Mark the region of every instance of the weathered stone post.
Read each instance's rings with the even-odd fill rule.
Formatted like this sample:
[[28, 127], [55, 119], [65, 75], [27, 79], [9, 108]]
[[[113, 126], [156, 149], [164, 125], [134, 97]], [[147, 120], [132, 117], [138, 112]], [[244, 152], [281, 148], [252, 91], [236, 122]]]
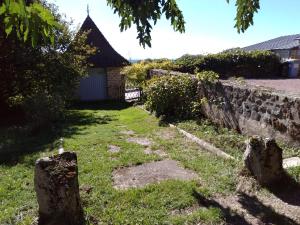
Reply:
[[244, 154], [244, 162], [246, 167], [250, 172], [257, 180], [260, 184], [265, 185], [269, 185], [275, 182], [280, 180], [284, 176], [284, 172], [282, 164], [283, 159], [282, 158], [282, 150], [276, 143], [274, 139], [270, 139], [268, 138], [264, 139], [257, 136], [253, 136], [247, 141], [247, 145], [246, 150]]
[[42, 158], [36, 161], [34, 182], [35, 184], [35, 189], [39, 206], [39, 225], [79, 225], [84, 224], [84, 215], [80, 200], [78, 178], [77, 157], [75, 152], [65, 152], [64, 153], [50, 157]]

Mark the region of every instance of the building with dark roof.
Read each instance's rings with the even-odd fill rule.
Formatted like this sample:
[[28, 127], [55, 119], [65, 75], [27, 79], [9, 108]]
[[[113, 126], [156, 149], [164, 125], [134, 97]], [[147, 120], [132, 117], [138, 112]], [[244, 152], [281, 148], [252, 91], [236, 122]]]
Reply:
[[78, 93], [80, 100], [85, 101], [105, 100], [110, 99], [125, 99], [125, 81], [124, 77], [120, 72], [121, 68], [129, 64], [129, 62], [117, 52], [113, 48], [98, 28], [92, 19], [88, 15], [81, 27], [79, 32], [88, 32], [87, 37], [87, 43], [92, 46], [96, 47], [97, 49], [96, 53], [87, 60], [91, 65], [88, 72], [90, 74], [85, 78], [81, 79], [79, 87]]
[[291, 35], [283, 36], [266, 41], [256, 44], [241, 48], [246, 51], [262, 50], [266, 50], [274, 52], [284, 61], [290, 59], [300, 59], [300, 34], [294, 34], [296, 35]]

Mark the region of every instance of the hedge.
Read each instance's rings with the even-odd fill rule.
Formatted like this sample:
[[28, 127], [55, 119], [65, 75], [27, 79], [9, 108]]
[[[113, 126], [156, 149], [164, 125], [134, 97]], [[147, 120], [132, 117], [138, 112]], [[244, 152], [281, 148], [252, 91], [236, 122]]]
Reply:
[[148, 81], [145, 90], [146, 100], [145, 105], [148, 110], [155, 113], [157, 117], [164, 116], [162, 117], [177, 119], [185, 119], [193, 117], [194, 114], [197, 109], [198, 101], [196, 93], [197, 93], [197, 87], [198, 79], [185, 75], [179, 75], [177, 76], [167, 76], [155, 77]]
[[126, 76], [126, 79], [136, 86], [142, 86], [147, 79], [149, 74], [149, 71], [152, 69], [176, 70], [177, 70], [177, 66], [175, 65], [173, 61], [166, 59], [157, 59], [155, 60], [145, 60], [135, 63], [132, 64], [123, 68], [121, 72], [122, 74]]
[[281, 64], [279, 59], [276, 54], [269, 51], [256, 51], [248, 52], [237, 50], [238, 51], [225, 52], [216, 54], [202, 55], [185, 55], [175, 60], [175, 64], [178, 66], [178, 71], [185, 73], [195, 73], [195, 71], [213, 71], [220, 74], [222, 78], [225, 78], [233, 76], [246, 77], [251, 77], [255, 78], [273, 76], [280, 75], [281, 71]]

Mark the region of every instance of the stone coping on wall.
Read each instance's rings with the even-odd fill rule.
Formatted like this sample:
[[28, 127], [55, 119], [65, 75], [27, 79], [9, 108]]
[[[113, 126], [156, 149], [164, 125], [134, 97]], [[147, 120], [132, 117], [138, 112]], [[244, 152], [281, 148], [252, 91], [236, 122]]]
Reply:
[[[270, 94], [275, 94], [279, 96], [280, 97], [288, 97], [296, 99], [300, 99], [300, 94], [294, 93], [286, 92], [282, 90], [278, 90], [270, 87], [258, 86], [259, 85], [246, 84], [244, 80], [226, 80], [222, 79], [218, 81], [220, 82], [225, 86], [236, 86], [243, 89], [247, 89], [256, 90]], [[151, 69], [149, 73], [151, 78], [154, 76], [162, 76], [169, 75], [173, 76], [180, 75], [188, 75], [194, 77], [196, 76], [194, 74], [184, 73], [176, 71], [159, 69]]]
[[[198, 83], [198, 89], [196, 94], [201, 98], [206, 98], [208, 102], [202, 105], [203, 114], [210, 120], [215, 123], [238, 131], [248, 135], [259, 135], [278, 139], [293, 145], [300, 146], [300, 95], [277, 90], [271, 88], [246, 84], [244, 80], [221, 80], [213, 83], [201, 82]], [[184, 74], [178, 72], [154, 69], [149, 72], [151, 76], [173, 75], [174, 76]], [[190, 74], [185, 74], [188, 75], [195, 76]]]
[[287, 92], [283, 90], [279, 90], [274, 88], [269, 87], [261, 86], [245, 83], [245, 81], [243, 80], [239, 81], [235, 80], [218, 80], [225, 86], [236, 86], [242, 89], [250, 89], [254, 91], [256, 90], [261, 92], [263, 93], [276, 95], [279, 97], [284, 98], [286, 97], [300, 100], [300, 94], [295, 93]]

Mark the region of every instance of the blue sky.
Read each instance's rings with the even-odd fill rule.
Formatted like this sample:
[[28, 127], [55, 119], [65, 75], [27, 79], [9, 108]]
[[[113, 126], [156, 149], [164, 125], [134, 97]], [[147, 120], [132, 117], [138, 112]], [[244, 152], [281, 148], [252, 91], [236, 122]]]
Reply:
[[114, 48], [125, 57], [133, 59], [152, 58], [159, 58], [163, 57], [172, 58], [176, 58], [186, 53], [195, 54], [215, 53], [233, 47], [241, 47], [280, 36], [300, 33], [299, 25], [295, 24], [300, 20], [300, 0], [260, 0], [261, 4], [261, 10], [255, 15], [254, 26], [250, 27], [245, 33], [238, 34], [234, 27], [235, 7], [235, 0], [231, 0], [229, 5], [225, 0], [177, 0], [178, 3], [184, 15], [186, 23], [186, 32], [182, 34], [173, 31], [169, 21], [163, 19], [157, 23], [152, 32], [152, 48], [142, 48], [138, 43], [136, 31], [134, 25], [131, 29], [121, 33], [119, 30], [119, 18], [107, 5], [105, 0], [49, 0], [48, 2], [54, 3], [59, 7], [59, 11], [65, 14], [67, 18], [72, 18], [74, 22], [74, 28], [79, 27], [87, 15], [86, 8], [89, 3], [90, 15], [101, 31]]

